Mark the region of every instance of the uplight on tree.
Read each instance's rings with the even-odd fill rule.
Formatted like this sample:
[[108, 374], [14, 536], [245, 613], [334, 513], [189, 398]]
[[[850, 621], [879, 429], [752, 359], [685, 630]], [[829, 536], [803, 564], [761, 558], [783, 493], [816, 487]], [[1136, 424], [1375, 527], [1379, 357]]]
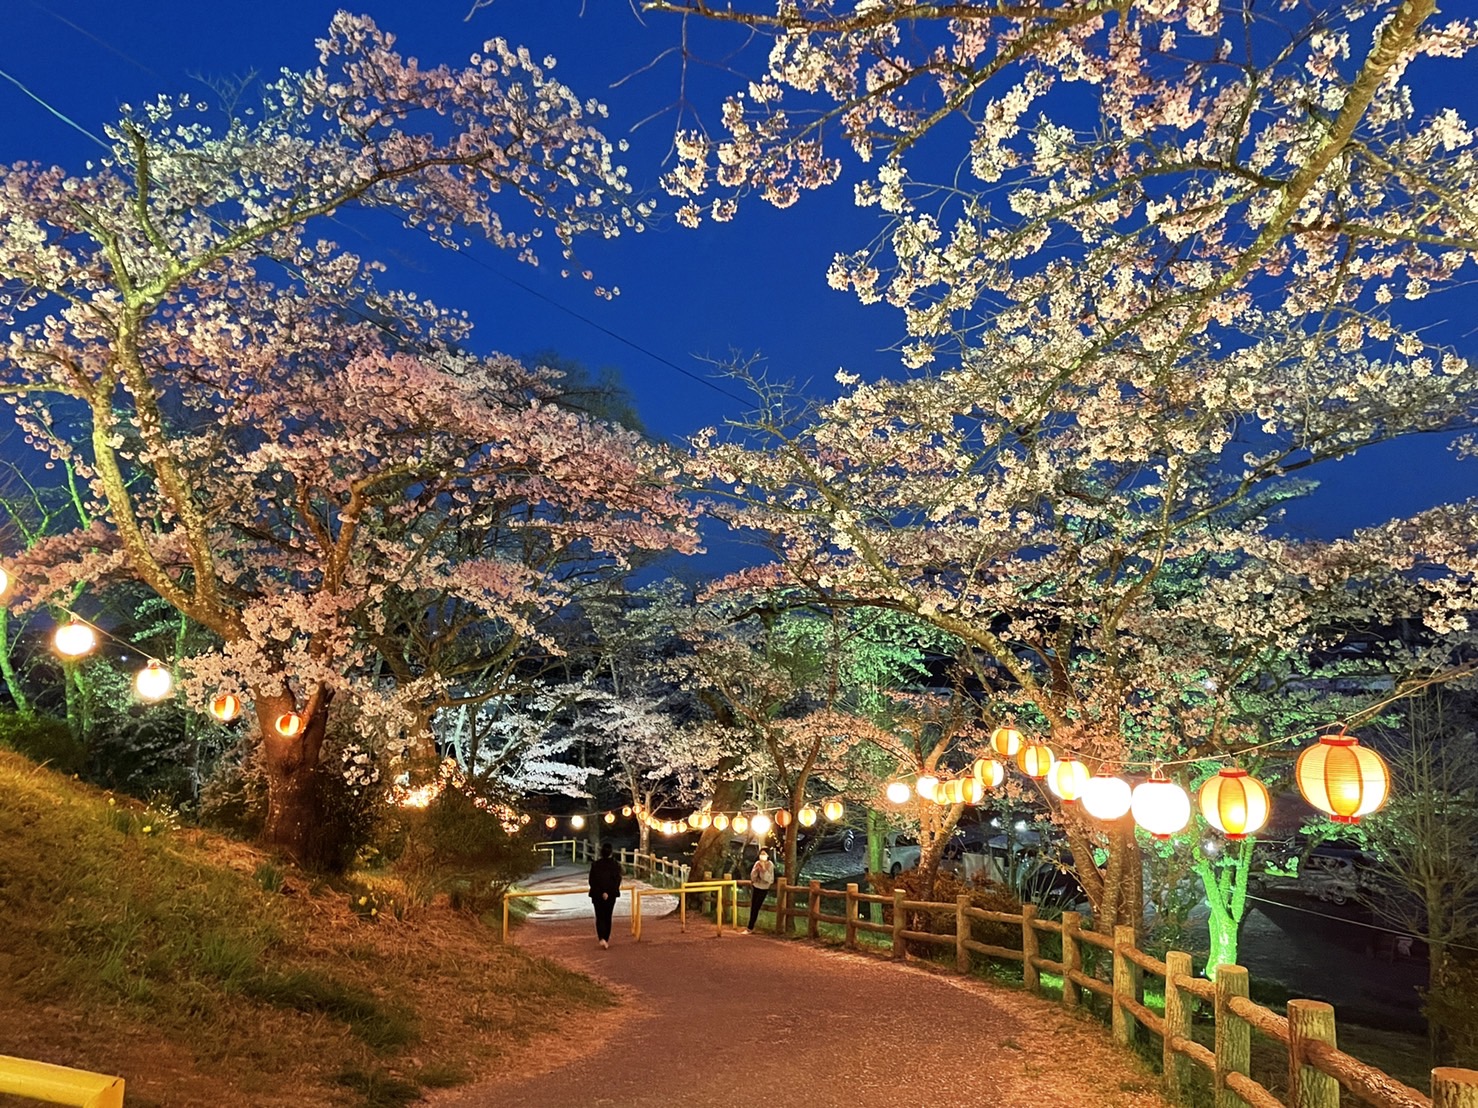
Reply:
[[65, 657], [74, 658], [83, 656], [94, 650], [97, 640], [95, 630], [88, 624], [75, 618], [57, 628], [53, 641], [57, 652]]
[[159, 701], [169, 695], [173, 687], [173, 679], [170, 670], [154, 660], [150, 660], [135, 676], [134, 685], [136, 693], [142, 701]]

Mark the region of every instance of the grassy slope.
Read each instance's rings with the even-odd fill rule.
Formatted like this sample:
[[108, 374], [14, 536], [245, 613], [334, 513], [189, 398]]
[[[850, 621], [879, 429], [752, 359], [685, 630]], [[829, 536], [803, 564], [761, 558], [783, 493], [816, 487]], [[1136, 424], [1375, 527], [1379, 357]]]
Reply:
[[280, 892], [267, 892], [254, 877], [266, 857], [240, 844], [200, 832], [142, 833], [143, 822], [96, 791], [0, 751], [0, 1037], [0, 1052], [124, 1075], [131, 1106], [224, 1104], [406, 1104], [424, 1087], [455, 1083], [483, 1074], [532, 1037], [555, 1029], [570, 1010], [606, 1003], [605, 993], [586, 979], [498, 944], [477, 920], [443, 909], [421, 910], [404, 919], [362, 920], [351, 911], [346, 892], [314, 888], [304, 876], [288, 870]]

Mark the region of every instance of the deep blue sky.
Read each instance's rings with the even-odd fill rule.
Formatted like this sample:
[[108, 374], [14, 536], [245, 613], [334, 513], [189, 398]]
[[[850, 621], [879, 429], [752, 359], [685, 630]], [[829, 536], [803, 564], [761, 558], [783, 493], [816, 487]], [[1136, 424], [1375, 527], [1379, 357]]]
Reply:
[[[590, 365], [619, 367], [650, 430], [672, 439], [742, 412], [743, 405], [548, 304], [538, 293], [702, 378], [712, 372], [699, 358], [761, 352], [773, 374], [832, 392], [831, 376], [840, 365], [868, 377], [899, 372], [898, 357], [887, 348], [901, 333], [901, 317], [887, 307], [862, 308], [852, 295], [829, 290], [823, 275], [834, 250], [862, 246], [876, 229], [871, 214], [855, 210], [846, 186], [808, 196], [784, 213], [751, 202], [733, 223], [689, 232], [664, 219], [644, 235], [580, 244], [581, 259], [623, 294], [611, 303], [595, 298], [584, 282], [560, 280], [554, 251], [538, 271], [479, 243], [470, 258], [424, 248], [391, 229], [368, 239], [346, 229], [344, 245], [393, 264], [392, 279], [449, 306], [468, 309], [477, 325], [476, 346], [519, 354], [550, 348]], [[203, 90], [196, 79], [315, 65], [314, 43], [340, 4], [318, 0], [157, 0], [5, 0], [0, 68], [82, 126], [98, 133], [124, 103], [138, 103], [160, 92]], [[677, 41], [678, 23], [662, 16], [639, 22], [625, 0], [497, 0], [465, 22], [470, 0], [367, 1], [354, 6], [397, 35], [401, 50], [430, 64], [462, 62], [495, 34], [560, 61], [554, 73], [583, 97], [599, 97], [611, 106], [608, 135], [632, 140], [625, 160], [638, 187], [653, 190], [670, 142], [674, 117], [670, 112], [629, 134], [635, 123], [672, 105], [679, 92], [679, 71], [672, 57], [636, 73]], [[1478, 467], [1454, 463], [1439, 441], [1392, 444], [1318, 473], [1324, 486], [1290, 523], [1293, 531], [1328, 535], [1478, 492]], [[0, 159], [50, 161], [78, 171], [98, 148], [11, 83], [0, 79]], [[1451, 320], [1452, 337], [1470, 357], [1478, 353], [1470, 319], [1478, 312], [1478, 294], [1466, 290], [1441, 298], [1435, 317]], [[699, 70], [689, 92], [708, 117], [734, 78]]]

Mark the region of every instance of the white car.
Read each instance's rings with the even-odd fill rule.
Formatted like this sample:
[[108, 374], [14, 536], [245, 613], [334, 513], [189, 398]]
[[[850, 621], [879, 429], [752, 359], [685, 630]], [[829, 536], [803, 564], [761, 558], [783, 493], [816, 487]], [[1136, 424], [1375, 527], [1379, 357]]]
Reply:
[[896, 877], [904, 870], [916, 868], [919, 864], [921, 856], [921, 848], [915, 837], [905, 833], [893, 832], [886, 835], [884, 847], [884, 868], [891, 876]]

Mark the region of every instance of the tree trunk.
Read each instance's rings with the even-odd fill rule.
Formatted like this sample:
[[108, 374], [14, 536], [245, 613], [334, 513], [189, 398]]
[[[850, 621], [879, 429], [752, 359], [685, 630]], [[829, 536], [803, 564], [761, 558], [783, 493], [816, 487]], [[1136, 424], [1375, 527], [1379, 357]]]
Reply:
[[325, 737], [328, 712], [328, 694], [321, 696], [315, 711], [302, 717], [302, 728], [296, 736], [284, 736], [275, 725], [281, 716], [298, 710], [293, 697], [284, 694], [266, 695], [254, 691], [254, 704], [263, 746], [263, 759], [268, 785], [268, 808], [264, 836], [267, 845], [283, 852], [303, 866], [319, 867], [329, 855], [324, 840], [322, 791], [320, 786], [319, 757]]
[[18, 675], [13, 667], [9, 629], [9, 609], [0, 603], [0, 674], [3, 678], [5, 686], [15, 706], [17, 713], [24, 716], [30, 716], [33, 711]]
[[1252, 861], [1252, 840], [1246, 839], [1229, 848], [1221, 873], [1209, 858], [1199, 857], [1193, 868], [1201, 879], [1210, 913], [1208, 920], [1210, 947], [1204, 975], [1214, 980], [1217, 966], [1224, 964], [1236, 964], [1242, 923], [1245, 916], [1247, 883]]
[[[721, 831], [713, 827], [704, 830], [695, 848], [691, 862], [691, 872], [702, 874], [705, 870], [718, 875], [722, 870], [721, 864], [728, 849], [730, 833], [728, 829]], [[748, 781], [720, 780], [714, 790], [709, 810], [716, 813], [736, 811], [747, 794]]]

